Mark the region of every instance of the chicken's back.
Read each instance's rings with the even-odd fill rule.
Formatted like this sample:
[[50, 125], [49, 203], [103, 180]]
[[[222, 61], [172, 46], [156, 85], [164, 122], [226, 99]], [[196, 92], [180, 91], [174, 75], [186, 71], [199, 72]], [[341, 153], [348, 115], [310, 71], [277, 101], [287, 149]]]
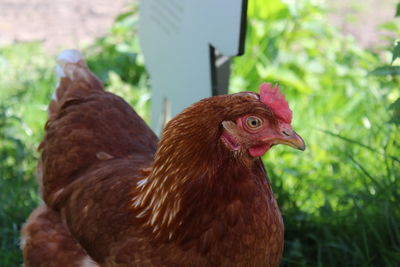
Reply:
[[94, 165], [100, 166], [109, 164], [110, 160], [129, 156], [146, 165], [151, 164], [157, 145], [157, 138], [145, 123], [136, 113], [122, 98], [104, 91], [100, 82], [95, 75], [90, 72], [78, 51], [72, 50], [67, 50], [58, 57], [57, 75], [61, 78], [49, 108], [49, 120], [46, 125], [46, 135], [40, 146], [42, 154], [41, 161], [39, 165], [43, 198], [49, 207], [56, 208], [60, 203], [58, 198], [68, 185], [77, 179], [87, 170]]

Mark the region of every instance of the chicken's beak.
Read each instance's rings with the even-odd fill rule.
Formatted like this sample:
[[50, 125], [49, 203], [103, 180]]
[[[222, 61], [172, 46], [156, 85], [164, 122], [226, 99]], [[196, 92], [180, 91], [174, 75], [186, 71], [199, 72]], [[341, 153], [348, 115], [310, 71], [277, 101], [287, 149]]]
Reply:
[[287, 135], [281, 136], [275, 139], [274, 142], [276, 144], [282, 144], [287, 145], [300, 150], [304, 151], [306, 147], [304, 141], [295, 131], [291, 131], [290, 135]]

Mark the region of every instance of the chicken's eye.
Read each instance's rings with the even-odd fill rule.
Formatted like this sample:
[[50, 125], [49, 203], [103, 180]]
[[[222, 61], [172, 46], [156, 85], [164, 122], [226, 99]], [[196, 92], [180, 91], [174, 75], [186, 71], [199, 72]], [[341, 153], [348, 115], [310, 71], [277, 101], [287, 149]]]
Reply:
[[262, 125], [263, 122], [262, 121], [259, 117], [251, 116], [249, 116], [246, 120], [246, 125], [247, 125], [249, 129], [254, 130], [255, 130], [259, 129]]

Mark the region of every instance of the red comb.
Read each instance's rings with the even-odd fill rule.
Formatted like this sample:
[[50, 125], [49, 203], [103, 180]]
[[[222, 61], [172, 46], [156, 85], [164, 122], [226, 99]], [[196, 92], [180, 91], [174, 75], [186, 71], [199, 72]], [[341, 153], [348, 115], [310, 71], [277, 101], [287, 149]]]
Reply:
[[271, 109], [274, 113], [277, 118], [285, 122], [290, 124], [292, 119], [292, 112], [289, 107], [288, 103], [285, 98], [284, 93], [280, 94], [280, 87], [276, 84], [273, 88], [271, 83], [262, 83], [259, 89], [260, 91], [260, 95], [261, 101]]

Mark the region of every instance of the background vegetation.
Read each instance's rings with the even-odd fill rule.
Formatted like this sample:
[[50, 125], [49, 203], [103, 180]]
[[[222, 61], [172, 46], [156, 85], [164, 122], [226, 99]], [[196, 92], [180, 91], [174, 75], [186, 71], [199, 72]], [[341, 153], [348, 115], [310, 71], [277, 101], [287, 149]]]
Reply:
[[[282, 266], [400, 266], [400, 130], [399, 69], [396, 58], [400, 52], [400, 48], [392, 36], [399, 36], [400, 30], [399, 22], [394, 19], [381, 26], [390, 33], [386, 38], [387, 46], [372, 50], [361, 49], [351, 37], [342, 35], [326, 22], [324, 7], [316, 1], [251, 0], [249, 8], [249, 21], [245, 55], [234, 60], [230, 91], [256, 90], [262, 81], [277, 81], [284, 90], [294, 112], [294, 126], [306, 141], [308, 147], [305, 152], [290, 151], [285, 147], [277, 147], [264, 158], [284, 217], [286, 232], [285, 252]], [[30, 212], [40, 202], [35, 181], [35, 167], [38, 156], [36, 149], [43, 134], [47, 105], [55, 85], [53, 58], [43, 53], [40, 44], [32, 43], [0, 47], [0, 216], [0, 266], [19, 266], [22, 261], [18, 246], [19, 231]], [[118, 17], [108, 35], [83, 49], [90, 66], [106, 84], [108, 89], [119, 94], [129, 101], [143, 117], [149, 118], [148, 108], [150, 97], [146, 73], [136, 37], [137, 12], [134, 6], [131, 11]]]

